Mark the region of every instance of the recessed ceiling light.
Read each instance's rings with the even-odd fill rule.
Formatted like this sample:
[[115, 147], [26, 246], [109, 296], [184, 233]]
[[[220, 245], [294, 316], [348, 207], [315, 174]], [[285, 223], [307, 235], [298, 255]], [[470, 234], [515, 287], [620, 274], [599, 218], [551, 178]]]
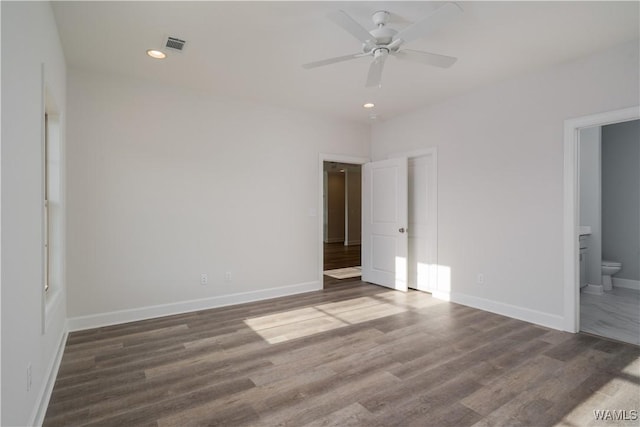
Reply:
[[155, 59], [162, 59], [166, 58], [166, 54], [160, 50], [150, 49], [146, 51], [147, 55]]
[[367, 109], [370, 109], [376, 106], [374, 105], [376, 104], [368, 102], [370, 103], [367, 103], [363, 104], [363, 107]]

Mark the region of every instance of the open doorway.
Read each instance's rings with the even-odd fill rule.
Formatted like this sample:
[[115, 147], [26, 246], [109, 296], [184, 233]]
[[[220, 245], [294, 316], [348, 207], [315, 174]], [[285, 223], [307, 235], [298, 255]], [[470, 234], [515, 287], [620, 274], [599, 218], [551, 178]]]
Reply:
[[[346, 173], [349, 177], [349, 165], [354, 167], [353, 179], [360, 187], [354, 186], [351, 190], [359, 194], [362, 205], [355, 208], [356, 218], [364, 222], [367, 215], [361, 215], [366, 205], [364, 196], [371, 193], [376, 186], [369, 179], [366, 192], [362, 186], [368, 180], [363, 178], [367, 169], [365, 163], [370, 166], [380, 162], [370, 162], [366, 159], [320, 155], [320, 169], [319, 210], [320, 214], [319, 243], [320, 278], [325, 288], [335, 284], [357, 281], [361, 281], [360, 271], [351, 278], [338, 279], [329, 277], [324, 273], [326, 269], [344, 268], [362, 266], [369, 270], [384, 271], [389, 270], [390, 277], [395, 277], [398, 258], [395, 249], [390, 251], [378, 251], [371, 245], [375, 239], [370, 235], [365, 235], [365, 231], [371, 229], [362, 222], [348, 221], [346, 214], [351, 202], [351, 208], [355, 207], [346, 194], [337, 197], [346, 202], [344, 206], [338, 204], [336, 209], [345, 216], [336, 216], [339, 229], [335, 234], [331, 231], [329, 222], [332, 217], [328, 203], [329, 172], [334, 171], [336, 175]], [[407, 184], [405, 201], [408, 215], [399, 227], [395, 226], [396, 231], [406, 234], [407, 255], [405, 259], [404, 287], [429, 292], [439, 292], [438, 283], [437, 244], [437, 171], [436, 148], [395, 155], [405, 159]], [[377, 212], [382, 218], [390, 205], [385, 203], [369, 206], [367, 212]], [[368, 275], [367, 282], [394, 288], [387, 283], [381, 283]], [[338, 186], [343, 186], [343, 178], [337, 178]], [[373, 180], [383, 186], [385, 180]], [[351, 234], [357, 228], [358, 234]]]
[[360, 164], [331, 161], [323, 161], [323, 207], [322, 211], [323, 219], [323, 275], [325, 287], [329, 285], [343, 283], [346, 279], [359, 280], [361, 275], [361, 184], [362, 180]]
[[580, 129], [578, 141], [579, 209], [579, 241], [580, 245], [579, 292], [580, 331], [635, 344], [640, 346], [640, 255], [640, 180], [640, 119]]
[[[589, 219], [581, 213], [581, 202], [588, 200], [581, 198], [580, 171], [580, 150], [584, 161], [585, 152], [582, 144], [590, 131], [595, 129], [596, 136], [600, 135], [601, 127], [640, 119], [640, 107], [634, 107], [565, 120], [564, 155], [564, 264], [565, 268], [564, 281], [564, 316], [565, 324], [564, 329], [571, 332], [578, 332], [582, 330], [581, 307], [581, 287], [586, 289], [590, 281], [598, 282], [598, 271], [594, 274], [588, 274], [591, 269], [588, 265], [581, 265], [579, 260], [588, 260], [585, 243], [585, 236], [592, 235], [594, 230], [592, 225], [580, 223]], [[602, 252], [600, 262], [590, 266], [597, 268], [600, 263], [600, 286], [602, 282]], [[596, 148], [601, 146], [601, 141], [596, 141]], [[601, 244], [596, 244], [594, 248], [602, 248]], [[602, 224], [601, 220], [593, 223], [599, 228], [597, 222]], [[581, 284], [581, 267], [583, 267]], [[596, 186], [600, 179], [596, 178]]]

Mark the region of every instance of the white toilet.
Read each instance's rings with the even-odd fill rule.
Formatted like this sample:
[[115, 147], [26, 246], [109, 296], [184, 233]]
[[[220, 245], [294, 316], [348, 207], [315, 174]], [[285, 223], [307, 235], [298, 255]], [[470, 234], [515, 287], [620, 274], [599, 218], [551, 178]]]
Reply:
[[616, 274], [621, 270], [622, 266], [620, 262], [609, 261], [603, 260], [601, 268], [602, 279], [602, 283], [604, 291], [612, 291], [612, 276]]

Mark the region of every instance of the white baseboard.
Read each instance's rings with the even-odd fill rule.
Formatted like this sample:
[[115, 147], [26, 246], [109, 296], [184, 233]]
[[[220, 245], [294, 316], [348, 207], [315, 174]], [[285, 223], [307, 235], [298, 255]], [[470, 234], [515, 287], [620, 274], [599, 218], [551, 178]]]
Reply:
[[314, 281], [299, 284], [220, 296], [214, 297], [146, 307], [76, 317], [68, 319], [68, 328], [70, 332], [148, 319], [231, 305], [263, 300], [296, 294], [321, 290], [323, 285], [320, 281]]
[[46, 380], [43, 385], [38, 395], [37, 404], [31, 416], [29, 425], [34, 426], [42, 426], [57, 376], [62, 358], [68, 334], [67, 328], [65, 326], [57, 350], [53, 359], [49, 366], [45, 376]]
[[433, 291], [432, 295], [437, 298], [505, 316], [532, 323], [549, 328], [560, 330], [564, 330], [564, 317], [557, 315], [553, 315], [548, 313], [486, 299], [465, 294]]
[[630, 289], [636, 290], [640, 291], [640, 281], [628, 279], [613, 277], [612, 278], [612, 283], [614, 287]]
[[597, 295], [603, 295], [604, 293], [604, 286], [601, 284], [587, 284], [587, 285], [582, 288], [581, 287], [581, 292], [586, 294]]

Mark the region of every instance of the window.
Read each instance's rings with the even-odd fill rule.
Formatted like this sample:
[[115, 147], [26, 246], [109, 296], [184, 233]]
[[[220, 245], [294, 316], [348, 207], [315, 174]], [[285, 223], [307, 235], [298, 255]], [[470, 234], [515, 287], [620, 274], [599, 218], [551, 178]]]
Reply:
[[62, 168], [61, 161], [62, 157], [61, 130], [61, 118], [49, 92], [45, 89], [43, 125], [42, 198], [43, 205], [42, 243], [43, 247], [42, 284], [46, 300], [62, 286], [63, 262], [63, 217]]
[[44, 270], [43, 274], [44, 280], [44, 291], [49, 292], [50, 274], [50, 221], [49, 202], [50, 186], [51, 182], [49, 162], [49, 150], [50, 146], [49, 141], [50, 137], [49, 120], [49, 116], [45, 109], [44, 122], [44, 147], [43, 151], [44, 157], [44, 167], [43, 176], [44, 180], [43, 187], [44, 199], [43, 203], [44, 211], [43, 227], [44, 259]]

